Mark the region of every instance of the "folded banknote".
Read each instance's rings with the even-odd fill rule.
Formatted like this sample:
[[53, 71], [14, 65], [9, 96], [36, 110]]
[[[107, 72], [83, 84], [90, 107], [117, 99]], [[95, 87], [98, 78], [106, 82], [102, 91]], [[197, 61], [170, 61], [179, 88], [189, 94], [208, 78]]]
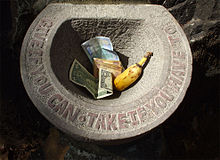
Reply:
[[87, 55], [91, 63], [93, 64], [94, 60], [92, 59], [96, 58], [112, 60], [119, 61], [119, 58], [116, 52], [113, 51], [113, 47], [109, 37], [98, 36], [93, 38], [92, 38], [85, 42], [81, 44], [81, 45], [83, 49]]
[[69, 74], [69, 79], [74, 83], [80, 86], [84, 87], [92, 94], [95, 99], [98, 99], [103, 98], [109, 96], [113, 94], [112, 76], [111, 72], [108, 71], [102, 68], [99, 69], [99, 77], [98, 79], [96, 78], [85, 69], [87, 68], [84, 67], [75, 59], [71, 67]]
[[122, 66], [120, 61], [114, 61], [102, 59], [96, 58], [94, 58], [93, 69], [93, 74], [97, 79], [98, 77], [99, 69], [102, 68], [112, 73], [113, 79], [115, 79], [122, 71]]

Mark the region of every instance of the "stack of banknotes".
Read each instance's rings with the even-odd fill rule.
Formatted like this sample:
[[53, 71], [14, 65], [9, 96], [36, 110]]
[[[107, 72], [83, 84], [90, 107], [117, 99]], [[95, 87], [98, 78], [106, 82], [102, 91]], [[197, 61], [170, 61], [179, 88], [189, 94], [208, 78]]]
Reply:
[[113, 51], [113, 47], [111, 41], [108, 37], [98, 36], [97, 36], [81, 44], [82, 47], [89, 59], [93, 66], [93, 75], [87, 71], [85, 67], [76, 60], [77, 59], [74, 60], [69, 73], [69, 80], [76, 84], [86, 88], [93, 96], [96, 99], [104, 98], [113, 94], [113, 80], [122, 72], [122, 68], [123, 68], [121, 63], [119, 57], [116, 52]]

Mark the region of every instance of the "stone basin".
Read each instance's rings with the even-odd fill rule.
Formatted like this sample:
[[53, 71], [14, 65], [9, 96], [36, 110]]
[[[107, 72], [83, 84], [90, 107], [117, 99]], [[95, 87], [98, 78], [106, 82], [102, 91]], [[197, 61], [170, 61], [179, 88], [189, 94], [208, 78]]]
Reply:
[[[84, 5], [62, 4], [51, 3], [47, 6], [36, 18], [27, 32], [22, 45], [20, 62], [21, 66], [21, 74], [24, 85], [29, 96], [39, 111], [53, 124], [61, 130], [75, 138], [80, 140], [95, 141], [117, 141], [135, 137], [144, 133], [157, 126], [168, 118], [177, 108], [183, 99], [191, 79], [192, 65], [192, 58], [189, 45], [183, 30], [172, 16], [164, 7], [156, 5]], [[86, 89], [78, 86], [69, 81], [68, 77], [70, 66], [75, 58], [92, 73], [92, 67], [86, 55], [81, 48], [81, 43], [95, 36], [109, 36], [113, 44], [114, 49], [118, 54], [125, 68], [139, 61], [147, 51], [153, 52], [153, 55], [145, 67], [141, 78], [133, 85], [124, 91], [120, 92], [114, 91], [114, 95], [100, 100], [95, 100]]]

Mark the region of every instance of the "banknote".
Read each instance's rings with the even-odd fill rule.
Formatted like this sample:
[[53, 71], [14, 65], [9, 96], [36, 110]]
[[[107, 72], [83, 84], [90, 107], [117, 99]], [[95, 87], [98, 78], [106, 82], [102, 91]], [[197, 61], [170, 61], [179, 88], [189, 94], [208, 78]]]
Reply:
[[[102, 50], [102, 55], [101, 59], [104, 59], [116, 61], [120, 61], [119, 57], [115, 51], [104, 48], [100, 49]], [[98, 57], [93, 57], [96, 58], [100, 58]]]
[[86, 88], [93, 96], [96, 99], [98, 95], [98, 79], [97, 79], [91, 74], [87, 71], [85, 67], [84, 67], [75, 59], [72, 65], [69, 73], [69, 77], [70, 81], [71, 81], [76, 84]]
[[102, 68], [112, 73], [113, 81], [122, 71], [122, 66], [120, 61], [114, 61], [102, 59], [96, 58], [94, 58], [93, 71], [93, 75], [97, 78], [98, 78], [99, 68]]
[[112, 80], [112, 76], [111, 72], [108, 71], [102, 68], [99, 68], [99, 78], [98, 91], [98, 95], [97, 99], [103, 98], [109, 96], [113, 94], [113, 87]]
[[116, 52], [113, 51], [113, 47], [109, 37], [98, 36], [93, 38], [92, 38], [85, 42], [81, 44], [81, 45], [83, 49], [87, 55], [91, 63], [93, 64], [93, 58], [97, 58], [113, 60], [119, 60], [119, 58]]
[[85, 69], [87, 68], [84, 67], [75, 59], [71, 67], [69, 74], [69, 80], [78, 85], [86, 88], [93, 96], [96, 99], [105, 98], [103, 97], [109, 96], [113, 94], [112, 83], [112, 77], [111, 73], [103, 69], [100, 69], [100, 75], [98, 79], [96, 78]]

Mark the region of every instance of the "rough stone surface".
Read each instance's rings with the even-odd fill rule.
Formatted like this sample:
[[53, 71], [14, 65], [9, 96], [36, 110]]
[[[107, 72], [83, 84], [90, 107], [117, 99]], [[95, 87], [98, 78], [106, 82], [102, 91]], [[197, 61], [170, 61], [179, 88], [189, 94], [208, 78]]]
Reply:
[[[190, 83], [192, 67], [192, 59], [189, 45], [184, 33], [178, 24], [165, 8], [161, 6], [141, 5], [83, 5], [61, 4], [51, 4], [41, 12], [31, 25], [24, 39], [21, 52], [21, 73], [24, 85], [31, 99], [38, 109], [49, 121], [62, 130], [74, 137], [92, 141], [112, 141], [135, 137], [148, 131], [160, 124], [171, 115], [181, 102]], [[91, 68], [91, 64], [79, 45], [84, 41], [99, 35], [110, 37], [113, 43], [114, 49], [123, 56], [128, 58], [128, 66], [132, 65], [140, 59], [146, 51], [152, 51], [154, 55], [149, 62], [144, 70], [142, 76], [137, 83], [125, 91], [118, 93], [107, 99], [99, 100], [95, 100], [79, 87], [71, 83], [68, 78], [68, 72], [72, 62], [76, 57], [86, 68]]]
[[[211, 26], [209, 31], [206, 30], [202, 32], [204, 37], [194, 42], [190, 42], [191, 37], [198, 32], [198, 28], [193, 25], [188, 25], [189, 33], [184, 29], [190, 43], [194, 59], [192, 79], [191, 84], [183, 101], [173, 115], [161, 125], [139, 139], [123, 145], [108, 147], [74, 141], [70, 144], [69, 137], [65, 142], [71, 145], [73, 149], [69, 150], [65, 159], [144, 159], [219, 159], [219, 71], [219, 39], [218, 41], [219, 32], [217, 26], [209, 22], [219, 20], [219, 1], [216, 0], [214, 8], [201, 5], [199, 7], [202, 12], [212, 12], [212, 16], [203, 22], [204, 26], [207, 22]], [[37, 110], [32, 103], [27, 95], [20, 78], [19, 67], [19, 55], [22, 42], [28, 28], [41, 9], [37, 7], [45, 3], [33, 6], [34, 3], [40, 3], [36, 0], [13, 0], [9, 1], [1, 1], [1, 44], [1, 73], [0, 130], [0, 157], [4, 156], [10, 159], [29, 159], [33, 160], [38, 159], [44, 159], [44, 151], [41, 144], [44, 144], [49, 132], [51, 125]], [[148, 1], [128, 0], [124, 1], [102, 0], [87, 1], [81, 0], [56, 0], [56, 2], [87, 3], [117, 3], [121, 2], [132, 3], [149, 3]], [[152, 1], [151, 3], [164, 5], [168, 9], [186, 0], [165, 0], [163, 1]], [[203, 27], [199, 27], [199, 31], [203, 30]], [[206, 3], [213, 3], [207, 0]], [[176, 14], [172, 15], [177, 19]], [[196, 6], [201, 1], [198, 0]], [[52, 2], [50, 0], [46, 3]]]
[[[193, 52], [193, 56], [194, 60], [204, 66], [206, 71], [206, 76], [214, 76], [220, 73], [219, 67], [220, 69], [220, 62], [217, 54], [214, 54], [219, 51], [220, 35], [220, 6], [220, 2], [217, 0], [212, 0], [208, 1], [204, 0], [185, 0], [180, 3], [177, 0], [175, 3], [167, 1], [164, 1], [164, 6], [171, 7], [169, 10], [174, 16], [177, 20], [182, 26], [191, 45]], [[204, 48], [206, 48], [205, 50], [204, 52]]]

